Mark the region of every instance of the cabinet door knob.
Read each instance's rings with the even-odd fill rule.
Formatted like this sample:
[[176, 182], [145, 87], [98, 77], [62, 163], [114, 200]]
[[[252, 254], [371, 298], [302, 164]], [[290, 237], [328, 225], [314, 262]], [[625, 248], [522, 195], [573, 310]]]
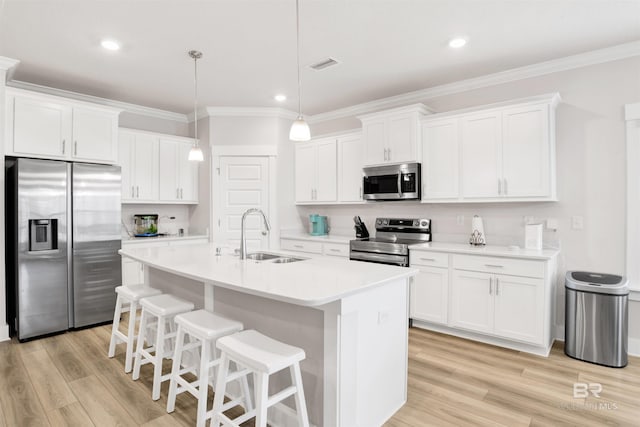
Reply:
[[136, 197], [139, 198], [139, 186], [136, 186]]
[[64, 156], [66, 149], [66, 140], [63, 139], [62, 142], [62, 153]]
[[77, 141], [74, 141], [74, 156], [77, 156], [77, 145], [78, 145]]
[[489, 295], [492, 295], [492, 285], [493, 279], [491, 276], [489, 279]]
[[498, 195], [501, 195], [502, 193], [502, 184], [501, 179], [498, 179]]
[[496, 276], [496, 288], [495, 293], [498, 297], [499, 293], [499, 280]]
[[506, 177], [503, 181], [503, 189], [504, 195], [507, 195], [508, 193], [507, 186], [507, 182]]
[[183, 188], [180, 188], [180, 198], [183, 199]]
[[131, 186], [131, 197], [134, 198], [135, 196], [134, 186]]
[[485, 264], [486, 267], [493, 268], [504, 268], [504, 266], [503, 265], [491, 264]]
[[179, 188], [176, 188], [176, 199], [179, 199]]

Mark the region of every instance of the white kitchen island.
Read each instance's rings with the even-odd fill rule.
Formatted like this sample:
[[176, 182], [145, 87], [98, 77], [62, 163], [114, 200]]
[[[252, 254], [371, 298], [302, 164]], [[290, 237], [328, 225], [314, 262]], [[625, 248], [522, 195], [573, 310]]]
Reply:
[[[278, 340], [303, 348], [307, 357], [301, 364], [306, 399], [311, 423], [317, 426], [367, 427], [381, 425], [406, 402], [408, 350], [408, 286], [410, 277], [419, 271], [415, 269], [352, 261], [333, 257], [319, 257], [286, 264], [242, 260], [232, 255], [215, 256], [215, 245], [202, 245], [121, 249], [120, 254], [145, 264], [145, 281], [150, 285], [194, 301], [195, 305], [244, 322], [245, 329], [255, 329]], [[296, 425], [289, 407], [294, 407], [292, 402], [286, 400], [268, 412], [271, 425], [283, 426]], [[289, 381], [285, 371], [273, 376], [270, 393], [277, 391]]]

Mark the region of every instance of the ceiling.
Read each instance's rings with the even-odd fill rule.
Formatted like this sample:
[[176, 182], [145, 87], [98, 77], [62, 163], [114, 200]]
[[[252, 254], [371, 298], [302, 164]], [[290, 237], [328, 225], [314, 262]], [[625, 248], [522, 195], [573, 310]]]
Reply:
[[[198, 62], [200, 106], [281, 107], [296, 111], [295, 0], [0, 0], [0, 55], [21, 60], [13, 79], [181, 113], [193, 111], [193, 60], [186, 55], [189, 49], [201, 50], [205, 56]], [[597, 0], [300, 0], [303, 113], [315, 114], [381, 98], [629, 42], [640, 40], [640, 1]], [[307, 66], [330, 56], [340, 61], [340, 65], [314, 72]], [[122, 42], [122, 50], [109, 53], [99, 45], [105, 36]], [[456, 51], [448, 47], [448, 39], [460, 35], [469, 39], [468, 45]], [[287, 94], [288, 100], [280, 104], [272, 98], [277, 93]]]

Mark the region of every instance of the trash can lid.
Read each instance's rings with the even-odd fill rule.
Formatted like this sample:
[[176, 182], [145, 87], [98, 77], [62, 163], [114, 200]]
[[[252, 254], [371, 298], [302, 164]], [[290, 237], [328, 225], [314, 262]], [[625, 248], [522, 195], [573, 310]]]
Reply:
[[582, 271], [568, 271], [566, 275], [565, 282], [566, 288], [571, 289], [589, 292], [616, 295], [628, 295], [628, 281], [626, 277], [617, 275]]

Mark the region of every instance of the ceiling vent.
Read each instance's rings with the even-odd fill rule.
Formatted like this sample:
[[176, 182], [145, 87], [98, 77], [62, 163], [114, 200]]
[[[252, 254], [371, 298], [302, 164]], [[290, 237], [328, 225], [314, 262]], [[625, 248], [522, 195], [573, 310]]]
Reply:
[[329, 57], [325, 59], [310, 65], [310, 68], [319, 71], [336, 65], [340, 63], [336, 60], [336, 59]]

